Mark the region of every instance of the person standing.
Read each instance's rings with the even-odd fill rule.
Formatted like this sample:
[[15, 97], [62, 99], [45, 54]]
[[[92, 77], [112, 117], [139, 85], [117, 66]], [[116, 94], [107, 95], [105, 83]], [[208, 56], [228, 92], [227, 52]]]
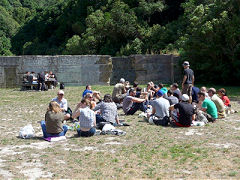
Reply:
[[191, 104], [192, 100], [192, 87], [194, 86], [194, 82], [195, 78], [194, 79], [194, 74], [193, 70], [189, 68], [190, 66], [189, 62], [188, 61], [184, 61], [183, 65], [184, 69], [184, 75], [182, 83], [182, 94], [187, 94], [189, 97], [189, 101]]

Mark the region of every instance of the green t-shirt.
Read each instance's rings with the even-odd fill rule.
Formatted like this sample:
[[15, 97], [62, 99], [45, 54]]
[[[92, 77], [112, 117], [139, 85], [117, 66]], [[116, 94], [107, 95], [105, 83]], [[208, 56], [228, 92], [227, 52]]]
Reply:
[[212, 117], [216, 119], [217, 117], [218, 119], [218, 115], [216, 106], [214, 102], [209, 99], [205, 99], [202, 104], [202, 108], [203, 108], [207, 109], [207, 113], [211, 115]]

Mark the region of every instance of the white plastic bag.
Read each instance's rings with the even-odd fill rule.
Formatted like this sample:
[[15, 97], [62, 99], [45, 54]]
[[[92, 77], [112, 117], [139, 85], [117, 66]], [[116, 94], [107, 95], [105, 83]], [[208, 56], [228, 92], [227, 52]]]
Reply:
[[28, 125], [22, 128], [21, 129], [19, 133], [19, 137], [24, 138], [22, 139], [26, 139], [34, 137], [34, 134], [35, 132], [31, 124], [28, 124]]

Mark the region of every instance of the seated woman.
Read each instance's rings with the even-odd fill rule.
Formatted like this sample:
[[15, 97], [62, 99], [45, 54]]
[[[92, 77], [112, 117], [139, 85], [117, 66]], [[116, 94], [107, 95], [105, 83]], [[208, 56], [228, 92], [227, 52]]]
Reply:
[[84, 97], [83, 99], [87, 99], [90, 103], [90, 107], [89, 105], [90, 109], [94, 109], [96, 105], [96, 100], [93, 96], [93, 94], [89, 93], [87, 93]]
[[109, 122], [114, 125], [120, 124], [119, 123], [117, 108], [116, 104], [114, 103], [110, 94], [106, 94], [104, 97], [103, 101], [97, 104], [97, 105], [94, 109], [94, 111], [100, 110], [100, 114], [97, 114], [96, 117], [96, 122], [97, 124], [101, 122]]
[[218, 90], [218, 94], [222, 100], [224, 104], [226, 107], [230, 107], [231, 105], [230, 106], [230, 101], [226, 93], [226, 90], [223, 88], [222, 88]]
[[94, 111], [93, 112], [90, 108], [90, 101], [87, 99], [83, 99], [76, 107], [73, 113], [72, 117], [73, 119], [78, 117], [80, 122], [80, 128], [77, 129], [78, 135], [83, 137], [87, 137], [92, 136], [95, 134], [96, 130], [95, 128], [96, 124], [96, 117]]
[[51, 137], [65, 136], [66, 133], [68, 129], [67, 126], [62, 124], [62, 123], [64, 120], [64, 114], [63, 114], [61, 109], [58, 103], [54, 101], [50, 101], [48, 109], [45, 115], [45, 121], [41, 121], [41, 125], [43, 133], [44, 138]]

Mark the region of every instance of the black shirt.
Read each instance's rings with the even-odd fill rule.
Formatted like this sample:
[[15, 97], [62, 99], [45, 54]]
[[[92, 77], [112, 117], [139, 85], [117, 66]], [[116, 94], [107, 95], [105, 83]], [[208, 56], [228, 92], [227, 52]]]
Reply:
[[179, 122], [180, 124], [188, 126], [191, 125], [192, 120], [192, 116], [194, 113], [194, 109], [192, 105], [186, 102], [183, 102], [179, 103], [175, 105], [174, 104], [174, 108], [179, 110]]
[[184, 84], [192, 84], [192, 80], [194, 75], [194, 72], [190, 69], [184, 69], [184, 76], [187, 76], [187, 78]]

